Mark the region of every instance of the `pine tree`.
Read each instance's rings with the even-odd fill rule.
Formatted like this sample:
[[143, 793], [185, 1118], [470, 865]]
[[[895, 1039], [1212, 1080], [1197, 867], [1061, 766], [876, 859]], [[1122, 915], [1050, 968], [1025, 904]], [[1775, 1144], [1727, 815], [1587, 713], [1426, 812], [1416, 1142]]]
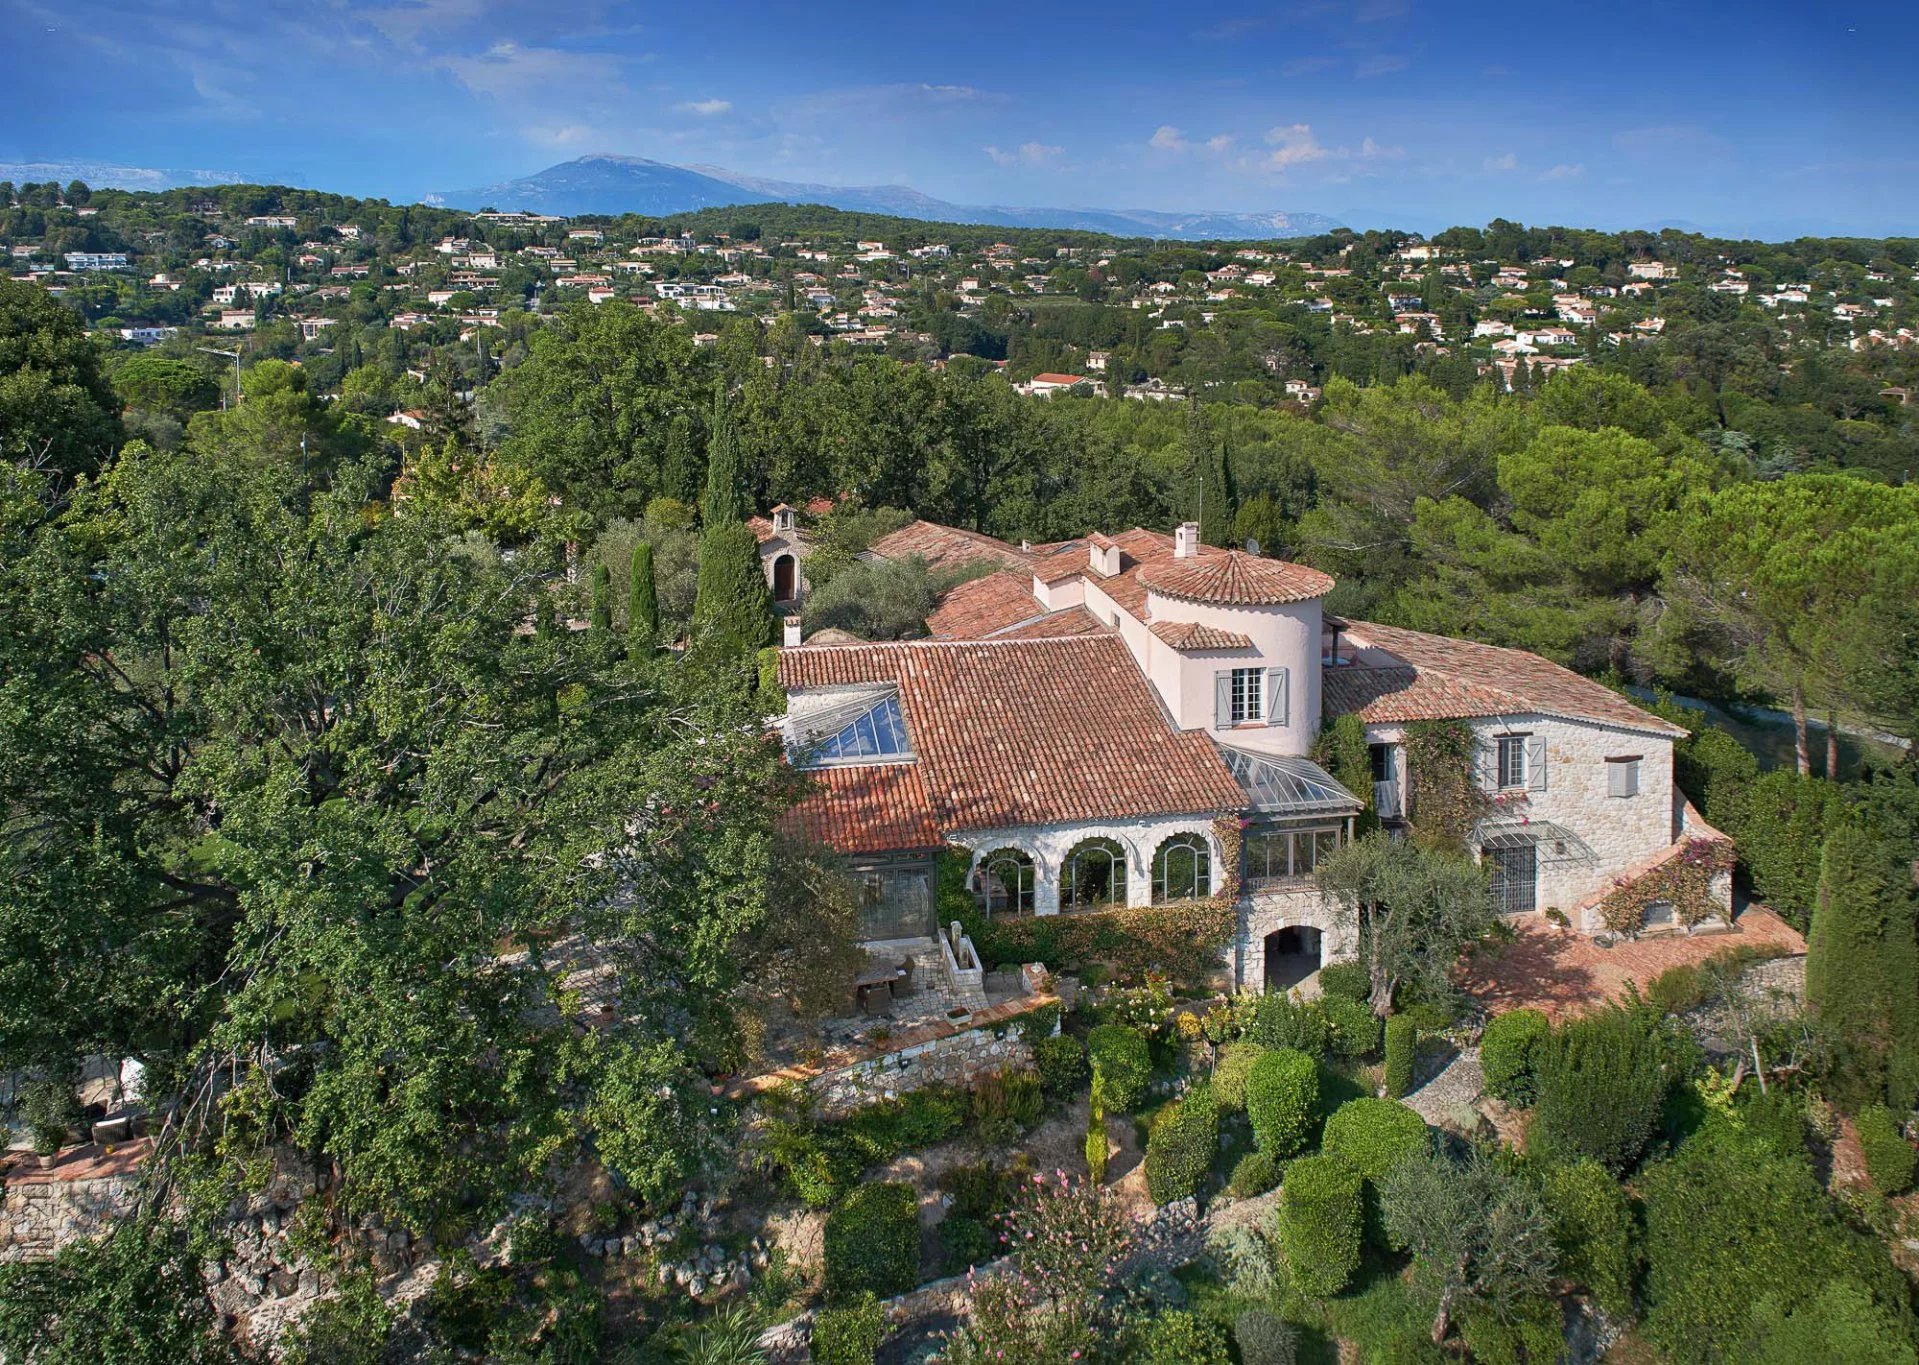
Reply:
[[744, 521], [746, 506], [740, 487], [739, 454], [730, 419], [717, 390], [709, 448], [707, 492], [704, 501], [698, 577], [689, 645], [689, 663], [711, 672], [718, 684], [741, 691], [751, 690], [756, 678], [756, 652], [769, 639], [772, 614], [771, 595], [761, 565], [756, 537]]
[[1857, 820], [1844, 820], [1827, 835], [1808, 947], [1806, 982], [1808, 1003], [1841, 1043], [1843, 1098], [1855, 1105], [1887, 1099], [1898, 1109], [1913, 1105], [1919, 1060], [1919, 939], [1915, 939], [1915, 904], [1892, 851]]
[[595, 564], [592, 574], [590, 624], [595, 631], [610, 632], [613, 626], [610, 570], [606, 564]]
[[657, 648], [659, 627], [658, 605], [653, 563], [653, 549], [649, 542], [640, 539], [633, 547], [629, 585], [628, 628], [628, 652], [630, 656], [639, 657]]

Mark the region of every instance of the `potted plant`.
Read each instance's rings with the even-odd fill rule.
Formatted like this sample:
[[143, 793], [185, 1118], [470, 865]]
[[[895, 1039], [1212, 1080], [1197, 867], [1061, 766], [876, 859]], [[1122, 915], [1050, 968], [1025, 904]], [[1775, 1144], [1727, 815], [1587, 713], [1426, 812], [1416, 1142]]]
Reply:
[[77, 1110], [71, 1087], [62, 1081], [45, 1078], [31, 1082], [22, 1089], [19, 1101], [19, 1116], [29, 1131], [33, 1149], [41, 1169], [51, 1168], [56, 1162], [59, 1150], [66, 1142], [70, 1124]]

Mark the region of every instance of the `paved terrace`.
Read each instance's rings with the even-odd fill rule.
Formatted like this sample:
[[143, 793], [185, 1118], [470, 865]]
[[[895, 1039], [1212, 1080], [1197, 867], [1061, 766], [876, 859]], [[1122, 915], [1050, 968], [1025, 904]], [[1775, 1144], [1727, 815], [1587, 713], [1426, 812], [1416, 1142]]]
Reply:
[[1653, 979], [1672, 967], [1699, 964], [1720, 951], [1745, 946], [1776, 956], [1803, 955], [1806, 949], [1803, 937], [1774, 913], [1752, 905], [1738, 915], [1730, 932], [1664, 935], [1619, 942], [1609, 949], [1582, 935], [1558, 928], [1539, 917], [1516, 923], [1517, 940], [1499, 950], [1480, 952], [1469, 961], [1459, 978], [1466, 991], [1491, 1013], [1523, 1007], [1537, 1008], [1558, 1019], [1622, 997], [1629, 982], [1643, 990]]

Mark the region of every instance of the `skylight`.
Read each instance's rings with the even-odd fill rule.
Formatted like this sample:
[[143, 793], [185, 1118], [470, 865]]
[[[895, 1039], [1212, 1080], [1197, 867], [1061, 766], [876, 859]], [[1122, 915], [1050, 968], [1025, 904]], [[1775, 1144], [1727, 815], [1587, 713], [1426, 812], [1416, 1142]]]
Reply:
[[820, 734], [804, 747], [803, 758], [806, 767], [913, 758], [897, 694], [889, 694], [876, 703], [867, 705], [836, 731]]
[[1245, 791], [1250, 809], [1262, 815], [1349, 813], [1360, 808], [1361, 803], [1325, 771], [1305, 757], [1260, 755], [1222, 745], [1220, 751], [1229, 771]]

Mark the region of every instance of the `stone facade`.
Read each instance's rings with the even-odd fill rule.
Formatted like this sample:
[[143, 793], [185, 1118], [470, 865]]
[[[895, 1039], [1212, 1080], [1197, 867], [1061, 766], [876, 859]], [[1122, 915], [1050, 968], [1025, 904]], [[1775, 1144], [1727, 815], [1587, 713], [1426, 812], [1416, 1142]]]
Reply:
[[[1034, 913], [1046, 916], [1061, 912], [1061, 885], [1066, 858], [1086, 839], [1114, 839], [1127, 851], [1127, 906], [1140, 907], [1152, 904], [1152, 863], [1157, 850], [1171, 837], [1190, 834], [1203, 838], [1210, 853], [1210, 884], [1203, 894], [1214, 894], [1223, 886], [1224, 871], [1219, 843], [1210, 821], [1193, 815], [1103, 822], [1090, 822], [966, 832], [964, 842], [978, 861], [996, 851], [1011, 847], [1025, 852], [1034, 859]], [[1089, 773], [1087, 781], [1097, 783], [1097, 776]]]
[[10, 1172], [0, 1204], [0, 1263], [50, 1259], [67, 1244], [100, 1236], [133, 1211], [137, 1194], [137, 1174], [130, 1169], [75, 1179], [36, 1178], [40, 1172]]
[[1032, 1046], [1024, 1040], [1017, 1027], [1000, 1024], [915, 1043], [819, 1074], [807, 1084], [827, 1114], [843, 1113], [883, 1099], [936, 1084], [968, 1087], [987, 1075], [1011, 1069], [1031, 1069], [1034, 1059]]
[[[1232, 950], [1233, 982], [1238, 989], [1258, 991], [1264, 990], [1267, 937], [1283, 928], [1306, 927], [1321, 931], [1321, 964], [1353, 958], [1358, 950], [1356, 926], [1340, 924], [1335, 906], [1308, 881], [1293, 885], [1255, 890], [1241, 899], [1238, 908], [1238, 930]], [[1301, 983], [1305, 994], [1315, 993], [1312, 983]]]

